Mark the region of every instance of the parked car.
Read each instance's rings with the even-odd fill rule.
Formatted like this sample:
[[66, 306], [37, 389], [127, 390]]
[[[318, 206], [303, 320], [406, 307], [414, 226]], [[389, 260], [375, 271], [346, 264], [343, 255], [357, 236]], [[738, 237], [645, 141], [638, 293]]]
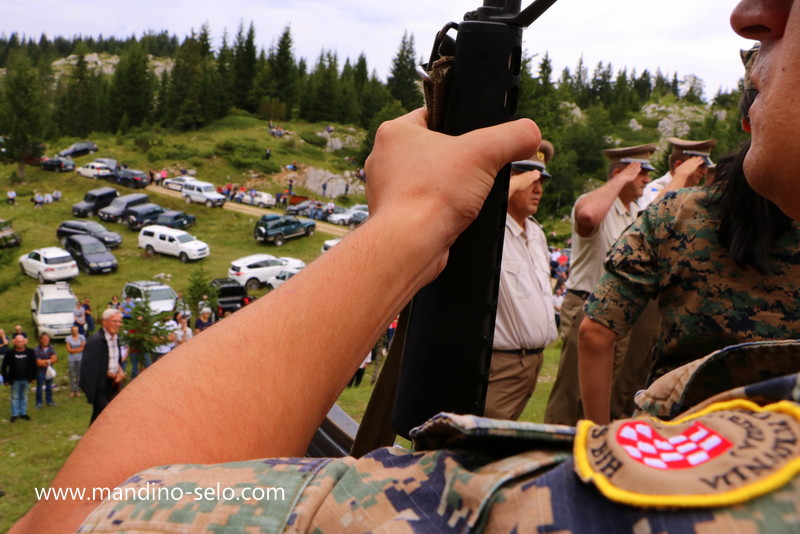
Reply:
[[237, 259], [233, 261], [228, 271], [228, 277], [235, 280], [249, 290], [259, 289], [262, 285], [266, 284], [269, 278], [278, 274], [283, 270], [288, 268], [301, 269], [306, 266], [302, 260], [288, 257], [277, 257], [267, 254], [256, 254]]
[[22, 243], [22, 237], [14, 230], [10, 221], [0, 219], [0, 248], [6, 248], [18, 246]]
[[184, 184], [191, 181], [197, 181], [193, 176], [177, 176], [179, 177], [171, 178], [167, 179], [162, 182], [162, 186], [166, 188], [178, 191], [182, 190]]
[[95, 152], [99, 149], [96, 143], [89, 141], [83, 141], [75, 143], [68, 148], [59, 152], [58, 155], [68, 157], [79, 156]]
[[121, 196], [112, 201], [106, 208], [101, 209], [98, 213], [99, 217], [104, 221], [109, 222], [120, 222], [125, 211], [129, 208], [149, 202], [149, 198], [147, 194], [143, 193], [133, 193]]
[[121, 169], [116, 174], [116, 182], [124, 186], [134, 188], [145, 188], [149, 183], [149, 177], [143, 170]]
[[326, 240], [321, 248], [321, 253], [325, 252], [337, 244], [341, 241], [341, 238], [336, 238], [334, 239]]
[[159, 215], [165, 212], [163, 207], [153, 203], [147, 203], [134, 206], [125, 211], [122, 216], [123, 222], [132, 230], [138, 230], [145, 226], [153, 224]]
[[75, 260], [80, 268], [91, 274], [116, 272], [118, 268], [118, 262], [114, 256], [102, 241], [90, 235], [74, 235], [65, 239], [64, 248]]
[[150, 225], [141, 229], [138, 238], [138, 246], [145, 249], [149, 255], [157, 253], [175, 256], [185, 263], [191, 260], [197, 260], [207, 257], [210, 253], [210, 246], [206, 243], [199, 240], [185, 231], [158, 225]]
[[78, 217], [92, 217], [101, 210], [111, 204], [119, 195], [118, 191], [112, 187], [100, 187], [102, 188], [92, 189], [86, 193], [83, 200], [73, 205], [72, 210], [73, 214]]
[[103, 163], [94, 162], [90, 162], [77, 169], [76, 172], [80, 175], [85, 177], [94, 179], [105, 178], [114, 174], [113, 170]]
[[76, 167], [75, 162], [69, 157], [55, 156], [51, 158], [43, 157], [40, 165], [43, 170], [61, 172], [74, 171]]
[[250, 303], [254, 300], [248, 293], [246, 288], [237, 281], [231, 278], [220, 278], [211, 280], [210, 284], [216, 292], [218, 305], [216, 312], [216, 317], [223, 317], [226, 312], [234, 312]]
[[282, 246], [286, 239], [294, 237], [309, 236], [315, 232], [316, 224], [312, 221], [302, 219], [289, 215], [266, 214], [262, 216], [260, 220], [256, 222], [254, 230], [254, 236], [258, 241], [265, 242], [269, 242], [277, 246]]
[[357, 213], [365, 213], [363, 212], [358, 212], [352, 209], [341, 209], [339, 210], [334, 210], [334, 213], [329, 214], [327, 217], [327, 222], [334, 224], [345, 226], [350, 224], [351, 218]]
[[277, 275], [271, 277], [267, 280], [266, 285], [269, 289], [275, 289], [287, 281], [301, 270], [297, 269], [285, 269], [280, 271]]
[[348, 223], [351, 229], [355, 229], [366, 221], [369, 217], [369, 213], [364, 211], [360, 211], [356, 210], [357, 211], [353, 211]]
[[286, 214], [290, 214], [300, 216], [307, 216], [310, 208], [318, 201], [309, 200], [305, 200], [293, 205], [289, 205], [285, 210]]
[[256, 206], [262, 208], [271, 208], [276, 206], [276, 199], [271, 193], [257, 191], [252, 195], [246, 192], [242, 199], [242, 203]]
[[71, 279], [77, 277], [79, 273], [77, 264], [69, 253], [62, 249], [57, 247], [47, 247], [36, 249], [24, 255], [19, 258], [19, 263], [22, 273], [38, 279], [40, 283], [51, 282]]
[[54, 284], [41, 284], [36, 289], [30, 304], [32, 322], [34, 326], [34, 335], [37, 340], [41, 334], [47, 334], [53, 339], [64, 339], [70, 334], [74, 321], [73, 311], [76, 305], [77, 300], [67, 282], [58, 282]]
[[182, 211], [174, 210], [167, 210], [156, 217], [155, 224], [166, 226], [171, 228], [184, 229], [194, 225], [196, 221], [196, 217], [194, 215], [188, 214]]
[[217, 192], [215, 186], [211, 183], [195, 180], [184, 183], [181, 191], [181, 195], [187, 204], [196, 203], [204, 204], [208, 207], [222, 207], [227, 199], [225, 196]]
[[108, 158], [100, 157], [93, 160], [94, 163], [98, 163], [106, 165], [112, 172], [112, 177], [115, 177], [117, 172], [121, 168], [117, 160], [112, 158]]
[[56, 232], [57, 237], [63, 246], [67, 238], [76, 235], [88, 235], [98, 239], [109, 248], [116, 248], [123, 242], [120, 233], [109, 231], [102, 225], [94, 221], [70, 220], [61, 223]]
[[150, 309], [152, 313], [157, 314], [168, 312], [170, 313], [174, 312], [177, 295], [173, 288], [160, 282], [151, 280], [135, 281], [127, 282], [123, 288], [122, 295], [123, 300], [129, 295], [134, 302], [142, 301], [146, 295], [148, 300]]

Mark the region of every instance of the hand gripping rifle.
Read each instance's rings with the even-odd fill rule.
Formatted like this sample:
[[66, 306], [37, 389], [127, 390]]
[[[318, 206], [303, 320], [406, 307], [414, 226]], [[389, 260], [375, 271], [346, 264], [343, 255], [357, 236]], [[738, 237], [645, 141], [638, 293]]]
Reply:
[[[448, 264], [440, 275], [416, 295], [405, 312], [406, 327], [402, 347], [402, 360], [393, 416], [394, 429], [406, 438], [410, 429], [441, 411], [483, 415], [492, 347], [510, 173], [510, 166], [506, 165], [499, 174], [477, 218], [454, 243], [449, 253]], [[430, 59], [423, 72], [431, 129], [454, 135], [509, 121], [516, 110], [522, 54], [522, 31], [548, 9], [557, 0], [538, 0], [520, 12], [520, 0], [485, 0], [483, 7], [467, 13], [462, 23], [449, 23], [437, 34]], [[452, 29], [458, 30], [455, 40], [446, 34]]]

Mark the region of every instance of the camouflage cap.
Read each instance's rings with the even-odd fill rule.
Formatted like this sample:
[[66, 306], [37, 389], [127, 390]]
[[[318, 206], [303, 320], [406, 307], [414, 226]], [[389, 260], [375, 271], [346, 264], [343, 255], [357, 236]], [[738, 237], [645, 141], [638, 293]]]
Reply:
[[645, 144], [636, 146], [611, 149], [607, 149], [603, 151], [603, 155], [608, 158], [610, 164], [621, 163], [625, 164], [632, 163], [640, 163], [643, 170], [654, 171], [655, 169], [650, 162], [650, 158], [657, 148], [655, 144]]
[[516, 161], [511, 163], [512, 170], [523, 172], [537, 170], [541, 171], [543, 177], [548, 178], [552, 176], [546, 170], [546, 164], [554, 157], [554, 146], [549, 141], [542, 139], [539, 147], [535, 153], [529, 159]]
[[717, 139], [699, 140], [701, 141], [686, 140], [675, 137], [669, 137], [668, 141], [672, 147], [672, 155], [675, 156], [685, 155], [690, 156], [698, 156], [702, 158], [706, 166], [712, 166], [713, 162], [710, 157], [711, 151], [717, 144]]

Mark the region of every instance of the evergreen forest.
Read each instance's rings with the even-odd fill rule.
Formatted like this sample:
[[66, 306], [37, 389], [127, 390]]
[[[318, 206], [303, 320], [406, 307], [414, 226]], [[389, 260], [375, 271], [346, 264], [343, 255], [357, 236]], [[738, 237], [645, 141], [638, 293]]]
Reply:
[[[211, 30], [207, 25], [186, 37], [150, 32], [138, 37], [40, 37], [0, 36], [0, 134], [3, 138], [2, 159], [19, 164], [19, 175], [24, 173], [23, 163], [42, 155], [46, 142], [87, 139], [94, 132], [128, 133], [201, 129], [228, 115], [244, 115], [272, 121], [292, 120], [349, 125], [367, 130], [361, 161], [368, 155], [377, 125], [423, 104], [415, 67], [423, 61], [412, 34], [404, 33], [388, 74], [371, 70], [366, 55], [340, 59], [333, 50], [323, 50], [313, 63], [295, 56], [292, 31], [287, 26], [267, 51], [256, 46], [256, 30], [252, 22], [246, 27], [241, 24], [234, 36], [224, 33], [219, 47], [213, 47]], [[523, 59], [518, 116], [535, 119], [544, 135], [557, 149], [549, 168], [552, 175], [540, 211], [545, 217], [567, 215], [576, 197], [603, 179], [606, 165], [601, 151], [608, 147], [659, 142], [658, 169], [666, 172], [666, 137], [675, 136], [691, 139], [718, 138], [715, 159], [738, 148], [746, 134], [741, 129], [738, 108], [742, 88], [706, 96], [702, 80], [691, 74], [666, 73], [657, 68], [638, 72], [603, 62], [591, 67], [578, 58], [575, 67], [554, 73], [548, 54], [529, 54]]]

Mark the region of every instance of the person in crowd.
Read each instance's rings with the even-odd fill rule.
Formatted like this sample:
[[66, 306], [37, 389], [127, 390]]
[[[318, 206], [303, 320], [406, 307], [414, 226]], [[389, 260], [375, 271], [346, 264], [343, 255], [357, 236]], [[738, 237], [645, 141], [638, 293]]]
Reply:
[[50, 192], [46, 192], [43, 197], [43, 200], [44, 204], [52, 204], [54, 200], [52, 195]]
[[33, 203], [35, 208], [39, 209], [40, 207], [41, 209], [44, 204], [44, 197], [41, 193], [37, 191], [31, 199]]
[[557, 283], [552, 295], [552, 302], [553, 306], [556, 325], [557, 328], [560, 328], [560, 314], [564, 299], [564, 288], [563, 284]]
[[33, 349], [36, 359], [37, 370], [36, 379], [36, 408], [40, 409], [45, 401], [48, 406], [57, 406], [53, 399], [53, 378], [46, 377], [48, 367], [55, 364], [58, 359], [55, 350], [51, 344], [50, 336], [46, 333], [42, 333], [39, 338], [39, 345]]
[[79, 333], [82, 335], [86, 335], [86, 311], [79, 299], [76, 299], [75, 306], [72, 311], [74, 319], [74, 325], [78, 327]]
[[124, 299], [120, 305], [119, 304], [119, 309], [122, 313], [123, 319], [127, 319], [131, 318], [131, 315], [135, 305], [131, 296], [127, 294]]
[[0, 329], [0, 356], [4, 355], [8, 351], [10, 346], [10, 342], [3, 329]]
[[199, 333], [205, 330], [209, 327], [214, 323], [212, 316], [212, 312], [211, 308], [207, 307], [200, 308], [199, 317], [195, 320], [195, 331]]
[[182, 345], [192, 339], [193, 335], [192, 329], [188, 326], [188, 319], [182, 315], [178, 321], [178, 327], [175, 331], [175, 340], [176, 346]]
[[484, 415], [492, 418], [516, 420], [521, 415], [534, 391], [542, 365], [544, 348], [557, 338], [557, 331], [549, 297], [551, 292], [547, 242], [543, 230], [531, 217], [537, 213], [543, 193], [543, 183], [549, 176], [545, 166], [554, 156], [554, 147], [547, 140], [542, 140], [538, 151], [528, 159], [512, 162], [499, 289], [492, 353]]
[[62, 193], [59, 188], [52, 191], [52, 198], [53, 202], [58, 202], [60, 201], [62, 197]]
[[[101, 487], [143, 488], [153, 478], [166, 486], [196, 487], [200, 480], [221, 480], [228, 486], [256, 478], [259, 486], [292, 483], [309, 490], [285, 508], [272, 502], [207, 502], [203, 514], [197, 514], [197, 501], [176, 503], [108, 500], [101, 505], [87, 500], [41, 500], [14, 528], [14, 533], [36, 529], [50, 532], [101, 531], [150, 528], [178, 528], [204, 531], [234, 515], [238, 528], [261, 525], [268, 515], [282, 528], [375, 531], [386, 527], [436, 531], [458, 523], [491, 531], [555, 530], [562, 531], [637, 531], [655, 525], [661, 531], [711, 531], [723, 525], [759, 528], [771, 532], [793, 532], [796, 525], [784, 518], [794, 513], [798, 496], [794, 451], [785, 459], [778, 483], [744, 487], [733, 500], [700, 509], [614, 503], [601, 481], [591, 488], [575, 475], [576, 463], [569, 460], [555, 467], [553, 461], [567, 456], [573, 429], [563, 428], [541, 449], [531, 440], [516, 453], [498, 450], [508, 441], [492, 440], [474, 454], [463, 450], [480, 435], [468, 427], [460, 440], [446, 442], [451, 425], [438, 435], [419, 433], [418, 451], [411, 454], [390, 448], [376, 450], [363, 460], [302, 458], [312, 434], [390, 318], [445, 268], [449, 247], [479, 211], [498, 170], [508, 162], [523, 158], [539, 143], [536, 129], [530, 121], [516, 121], [459, 136], [445, 136], [426, 130], [424, 112], [416, 111], [380, 127], [369, 161], [371, 220], [287, 283], [287, 291], [273, 292], [236, 313], [227, 324], [182, 346], [135, 387], [127, 389], [83, 437], [53, 482], [54, 488]], [[800, 220], [800, 187], [795, 172], [800, 159], [800, 139], [793, 134], [800, 120], [794, 97], [800, 78], [800, 65], [794, 60], [800, 44], [800, 3], [743, 0], [734, 12], [731, 23], [745, 37], [761, 40], [765, 54], [758, 56], [753, 77], [761, 96], [749, 115], [754, 139], [744, 161], [744, 173], [752, 187], [795, 221]], [[729, 430], [747, 438], [739, 422], [744, 415], [754, 424], [771, 417], [791, 424], [800, 399], [792, 388], [759, 388], [759, 393], [787, 394], [786, 411], [739, 402], [727, 412], [722, 404], [699, 406], [695, 416], [731, 420]], [[646, 467], [629, 452], [630, 482], [643, 491], [663, 488], [665, 477], [678, 471]], [[676, 505], [699, 484], [694, 467], [683, 466], [669, 488], [678, 493], [672, 503]], [[627, 427], [588, 425], [576, 429], [586, 439], [621, 436]], [[421, 479], [385, 468], [421, 461]], [[363, 256], [368, 252], [383, 259], [363, 270]], [[429, 468], [456, 464], [464, 467], [448, 477], [446, 470]], [[746, 388], [737, 388], [724, 398], [747, 397]], [[678, 423], [688, 428], [692, 420], [659, 426], [666, 434]], [[578, 442], [575, 450], [591, 462], [591, 453]], [[450, 421], [481, 423], [480, 418], [466, 417]], [[486, 485], [481, 475], [501, 474]], [[159, 398], [158, 411], [144, 400]], [[220, 358], [221, 347], [236, 358]], [[356, 282], [351, 275], [354, 268], [363, 274]], [[203, 464], [201, 476], [189, 464]], [[479, 468], [483, 457], [488, 457], [488, 469]], [[440, 187], [426, 187], [436, 176]], [[359, 495], [359, 499], [338, 499], [342, 495]], [[134, 450], [142, 454], [120, 454], [119, 450]], [[612, 475], [621, 468], [607, 463]], [[568, 513], [575, 506], [588, 513]], [[331, 498], [318, 493], [324, 485]], [[386, 484], [372, 484], [381, 476]]]
[[16, 201], [16, 193], [13, 189], [9, 189], [8, 191], [7, 189], [7, 204], [9, 204], [14, 205]]
[[112, 295], [107, 305], [107, 308], [119, 309], [121, 308], [121, 304], [117, 295]]
[[166, 320], [159, 321], [157, 324], [164, 328], [165, 334], [165, 338], [161, 340], [161, 344], [155, 347], [154, 352], [154, 362], [159, 360], [175, 348], [176, 344], [176, 331], [178, 328], [178, 322], [183, 315], [181, 312], [175, 312], [171, 317], [165, 314]]
[[[574, 425], [583, 416], [578, 383], [578, 333], [586, 299], [604, 271], [603, 258], [624, 229], [636, 219], [639, 210], [636, 203], [649, 181], [649, 173], [654, 169], [649, 160], [657, 146], [650, 144], [637, 146], [604, 150], [604, 154], [609, 160], [607, 180], [604, 185], [578, 198], [572, 210], [572, 247], [569, 278], [566, 283], [566, 294], [561, 311], [561, 331], [563, 342], [556, 378], [548, 400], [545, 415], [545, 423]], [[615, 376], [627, 376], [622, 368], [625, 362], [637, 369], [641, 368], [654, 341], [658, 321], [648, 315], [642, 321], [641, 328], [647, 333], [632, 344], [630, 338], [633, 332], [619, 340], [615, 354]], [[628, 398], [623, 398], [621, 389], [616, 387], [614, 403], [615, 416], [621, 416], [632, 402], [632, 391]]]
[[26, 346], [28, 340], [26, 336], [16, 335], [13, 339], [13, 347], [8, 350], [3, 357], [2, 364], [0, 371], [5, 385], [11, 387], [11, 414], [10, 423], [14, 422], [19, 418], [26, 420], [30, 420], [27, 409], [28, 384], [36, 380], [37, 370], [37, 363], [34, 351]]
[[78, 326], [72, 326], [70, 335], [65, 338], [65, 344], [68, 354], [69, 389], [70, 389], [69, 397], [73, 398], [78, 396], [80, 391], [79, 383], [80, 377], [80, 368], [84, 347], [85, 349], [86, 339], [85, 335], [81, 333]]
[[190, 313], [190, 307], [185, 300], [182, 292], [178, 292], [176, 297], [174, 309], [179, 312], [183, 315], [188, 316]]
[[28, 338], [28, 336], [26, 332], [24, 332], [21, 325], [17, 324], [13, 328], [12, 338], [18, 335], [22, 335], [23, 337]]
[[89, 335], [94, 332], [95, 328], [94, 317], [93, 319], [92, 310], [89, 297], [84, 297], [82, 305], [85, 311], [86, 323], [86, 330], [85, 335]]
[[372, 362], [373, 356], [372, 357], [373, 351], [370, 351], [362, 362], [359, 366], [352, 378], [348, 384], [348, 387], [360, 387], [366, 369], [368, 365]]
[[[135, 347], [128, 345], [128, 359], [130, 360], [131, 366], [130, 374], [131, 380], [135, 379], [140, 373], [142, 371], [152, 365], [152, 356], [150, 352], [139, 347]], [[143, 316], [139, 315], [129, 331], [131, 334], [136, 333], [136, 328], [142, 328], [145, 324]]]
[[109, 308], [103, 311], [101, 319], [102, 327], [88, 338], [84, 347], [80, 372], [80, 386], [93, 409], [90, 420], [90, 426], [120, 391], [125, 375], [122, 369], [122, 353], [118, 334], [122, 325], [122, 316], [120, 310]]
[[[637, 202], [640, 210], [644, 210], [652, 203], [663, 196], [667, 192], [685, 187], [693, 187], [700, 184], [707, 173], [709, 168], [713, 163], [711, 159], [711, 151], [718, 142], [714, 139], [698, 141], [686, 140], [675, 137], [669, 137], [668, 142], [672, 149], [669, 159], [669, 171], [663, 176], [650, 182]], [[677, 176], [681, 180], [676, 180], [675, 171], [678, 166], [691, 158], [700, 158], [701, 162], [691, 174], [682, 173]]]

